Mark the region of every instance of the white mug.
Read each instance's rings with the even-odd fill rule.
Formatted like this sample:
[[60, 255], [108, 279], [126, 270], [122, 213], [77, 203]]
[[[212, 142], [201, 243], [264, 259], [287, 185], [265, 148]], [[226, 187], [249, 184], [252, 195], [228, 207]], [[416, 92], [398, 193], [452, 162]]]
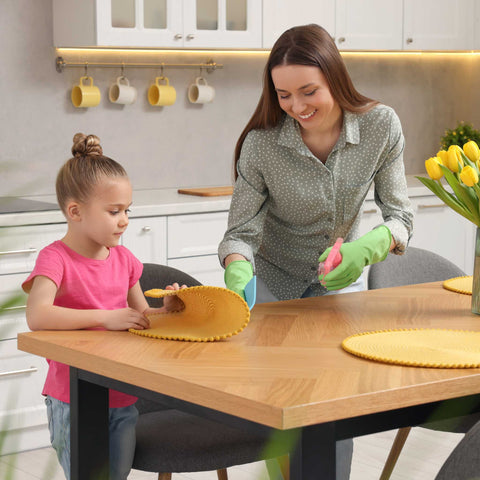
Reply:
[[128, 80], [125, 76], [121, 76], [117, 78], [115, 83], [110, 87], [109, 94], [109, 98], [112, 103], [121, 104], [125, 105], [135, 103], [137, 96], [137, 92], [136, 88], [130, 85]]
[[212, 102], [215, 96], [215, 91], [214, 87], [210, 86], [203, 77], [197, 77], [194, 83], [189, 86], [188, 93], [188, 97], [190, 102], [196, 104], [201, 104], [208, 103]]

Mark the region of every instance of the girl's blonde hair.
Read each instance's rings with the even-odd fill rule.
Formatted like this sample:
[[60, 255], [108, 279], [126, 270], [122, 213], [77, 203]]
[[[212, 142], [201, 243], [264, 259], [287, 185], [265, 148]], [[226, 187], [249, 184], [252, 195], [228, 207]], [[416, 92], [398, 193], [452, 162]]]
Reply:
[[86, 135], [78, 132], [73, 138], [72, 152], [73, 156], [63, 165], [58, 173], [56, 181], [56, 189], [57, 201], [64, 214], [68, 200], [74, 200], [83, 203], [87, 202], [94, 188], [101, 178], [107, 177], [112, 178], [118, 177], [129, 178], [124, 168], [114, 160], [103, 155], [103, 151], [100, 143], [100, 139], [95, 135]]

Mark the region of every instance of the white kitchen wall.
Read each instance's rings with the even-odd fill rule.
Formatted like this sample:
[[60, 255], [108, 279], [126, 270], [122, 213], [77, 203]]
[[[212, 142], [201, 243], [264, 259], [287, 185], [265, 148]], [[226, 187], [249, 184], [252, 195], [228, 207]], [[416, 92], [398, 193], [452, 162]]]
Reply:
[[[225, 67], [205, 77], [217, 89], [214, 103], [201, 106], [189, 104], [186, 93], [188, 85], [199, 72], [195, 70], [166, 69], [165, 73], [177, 90], [177, 103], [171, 107], [155, 108], [148, 104], [145, 91], [158, 72], [148, 69], [125, 69], [130, 82], [138, 88], [139, 98], [134, 105], [124, 107], [111, 104], [108, 99], [108, 87], [120, 72], [115, 69], [88, 68], [101, 90], [103, 100], [97, 108], [75, 109], [70, 102], [70, 90], [83, 73], [83, 69], [70, 68], [59, 74], [54, 67], [55, 53], [53, 44], [51, 0], [0, 0], [0, 195], [54, 194], [54, 178], [59, 167], [70, 155], [71, 140], [75, 132], [94, 133], [101, 138], [105, 154], [114, 158], [125, 166], [136, 189], [231, 184], [233, 149], [238, 136], [256, 106], [261, 88], [262, 72], [266, 57], [264, 53], [242, 56], [216, 52], [200, 54], [169, 54], [168, 61], [184, 63], [204, 61], [211, 57]], [[407, 142], [405, 157], [407, 173], [423, 173], [423, 161], [438, 149], [440, 135], [459, 120], [470, 121], [480, 129], [480, 114], [475, 106], [479, 104], [476, 82], [480, 68], [480, 56], [448, 56], [428, 54], [401, 56], [370, 55], [362, 56], [346, 54], [345, 59], [354, 82], [361, 92], [394, 107], [401, 118]]]

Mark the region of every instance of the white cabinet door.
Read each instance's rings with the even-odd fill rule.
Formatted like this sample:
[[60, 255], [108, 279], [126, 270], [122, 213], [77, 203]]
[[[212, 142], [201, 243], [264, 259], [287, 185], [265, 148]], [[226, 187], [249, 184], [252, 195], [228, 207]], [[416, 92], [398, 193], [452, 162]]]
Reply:
[[168, 217], [168, 258], [190, 257], [204, 255], [216, 255], [218, 250], [218, 246], [227, 228], [228, 218], [228, 212], [225, 211], [221, 212], [181, 215], [177, 215]]
[[260, 48], [262, 40], [261, 3], [257, 0], [81, 0], [53, 0], [54, 42], [56, 47], [121, 46], [132, 47], [224, 48]]
[[2, 428], [2, 454], [7, 454], [24, 450], [44, 447], [50, 445], [47, 425], [47, 419], [45, 403], [41, 394], [47, 371], [47, 363], [44, 358], [26, 353], [17, 349], [17, 340], [0, 340], [0, 392], [0, 424]]
[[[455, 212], [434, 195], [419, 196], [411, 198], [415, 214], [413, 235], [410, 241], [410, 246], [420, 248], [434, 252], [449, 260], [460, 268], [468, 275], [472, 275], [473, 271], [475, 237], [476, 227], [471, 223]], [[380, 210], [373, 200], [365, 201], [360, 227], [360, 234], [363, 235], [381, 223], [382, 219]], [[364, 273], [365, 280], [367, 268]]]
[[287, 0], [263, 0], [263, 48], [271, 48], [280, 35], [289, 28], [294, 26], [315, 23], [320, 25], [328, 31], [330, 35], [335, 36], [335, 0], [301, 0], [297, 1]]
[[96, 20], [97, 26], [97, 45], [127, 46], [150, 46], [154, 47], [167, 46], [182, 46], [183, 42], [182, 2], [177, 0], [97, 0]]
[[6, 227], [0, 227], [0, 274], [27, 272], [30, 273], [34, 266], [39, 251], [46, 246], [56, 240], [60, 239], [66, 234], [67, 227], [65, 222], [60, 224]]
[[404, 49], [411, 50], [469, 50], [473, 48], [473, 42], [475, 26], [473, 21], [474, 17], [474, 0], [404, 0]]
[[166, 242], [167, 234], [165, 217], [145, 217], [143, 218], [136, 218], [130, 219], [129, 225], [122, 237], [122, 244], [128, 248], [142, 263], [149, 263], [166, 264], [167, 256], [167, 246]]
[[224, 278], [224, 270], [221, 266], [217, 255], [206, 255], [195, 257], [168, 259], [168, 265], [188, 274], [195, 278], [204, 285], [213, 286], [225, 287]]
[[183, 39], [185, 48], [260, 48], [262, 44], [262, 3], [257, 0], [184, 0], [183, 16], [184, 22]]
[[205, 285], [219, 286], [224, 287], [223, 275], [224, 271], [219, 262], [217, 253], [219, 244], [227, 228], [228, 218], [228, 211], [205, 213], [172, 216], [168, 217], [168, 265], [187, 273], [195, 278]]
[[342, 50], [400, 50], [402, 46], [402, 2], [398, 0], [336, 0], [336, 31], [335, 35], [337, 47]]
[[462, 269], [470, 276], [473, 272], [473, 266], [475, 226], [470, 222], [447, 206], [435, 196], [413, 197], [412, 201], [415, 211], [414, 230], [410, 245], [432, 251], [446, 258]]

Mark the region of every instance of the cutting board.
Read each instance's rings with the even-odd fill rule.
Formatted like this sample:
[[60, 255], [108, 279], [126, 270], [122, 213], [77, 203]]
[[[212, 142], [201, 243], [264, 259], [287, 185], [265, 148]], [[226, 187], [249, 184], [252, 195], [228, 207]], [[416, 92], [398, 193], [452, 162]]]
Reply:
[[183, 194], [201, 196], [219, 196], [232, 195], [233, 191], [233, 186], [221, 186], [219, 187], [214, 187], [194, 188], [178, 189], [178, 193]]

